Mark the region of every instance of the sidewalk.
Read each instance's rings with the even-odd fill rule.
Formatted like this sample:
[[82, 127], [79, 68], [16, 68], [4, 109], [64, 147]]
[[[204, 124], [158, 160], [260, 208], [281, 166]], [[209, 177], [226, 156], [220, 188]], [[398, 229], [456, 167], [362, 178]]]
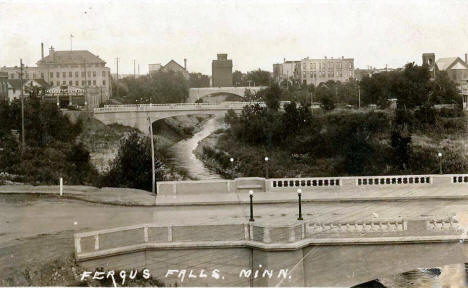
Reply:
[[[249, 204], [250, 199], [248, 193], [225, 193], [182, 195], [162, 195], [155, 197], [152, 193], [142, 190], [126, 188], [100, 188], [85, 186], [64, 186], [64, 195], [60, 196], [58, 186], [5, 185], [4, 185], [0, 189], [0, 194], [19, 194], [46, 195], [71, 199], [76, 199], [96, 203], [126, 206], [176, 206], [199, 205], [222, 205]], [[450, 186], [442, 187], [432, 185], [428, 186], [401, 185], [382, 187], [369, 186], [349, 191], [341, 189], [332, 189], [328, 188], [309, 190], [304, 189], [302, 193], [302, 202], [353, 202], [376, 201], [401, 201], [424, 200], [468, 200], [468, 185], [462, 184], [451, 184]], [[298, 199], [297, 193], [287, 192], [256, 192], [252, 201], [258, 204], [293, 203], [297, 203]]]

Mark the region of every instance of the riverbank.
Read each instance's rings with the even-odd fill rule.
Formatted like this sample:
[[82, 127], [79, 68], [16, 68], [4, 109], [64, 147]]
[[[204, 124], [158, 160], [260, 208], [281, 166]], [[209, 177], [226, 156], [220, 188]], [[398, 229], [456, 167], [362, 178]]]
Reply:
[[[90, 152], [90, 161], [100, 173], [107, 171], [111, 162], [117, 155], [121, 139], [134, 132], [140, 135], [144, 134], [135, 128], [116, 124], [106, 125], [99, 121], [82, 113], [78, 118], [75, 114], [76, 121], [81, 119], [83, 129], [77, 140], [85, 145]], [[154, 123], [153, 128], [155, 136], [156, 153], [161, 162], [166, 166], [165, 173], [167, 180], [180, 180], [188, 178], [186, 170], [173, 164], [171, 158], [173, 156], [168, 154], [168, 149], [175, 144], [185, 139], [189, 139], [196, 133], [202, 129], [203, 125], [210, 117], [209, 115], [187, 115], [163, 119]]]

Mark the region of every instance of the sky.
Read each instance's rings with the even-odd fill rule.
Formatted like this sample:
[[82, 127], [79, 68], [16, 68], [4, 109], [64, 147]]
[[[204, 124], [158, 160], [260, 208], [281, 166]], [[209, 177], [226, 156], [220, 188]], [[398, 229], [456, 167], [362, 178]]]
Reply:
[[[200, 72], [211, 76], [211, 61], [216, 58], [216, 53], [227, 53], [229, 59], [233, 60], [233, 70], [248, 71], [259, 69], [272, 71], [272, 64], [288, 60], [299, 60], [306, 57], [314, 58], [337, 57], [354, 58], [356, 67], [400, 67], [409, 62], [421, 63], [421, 54], [427, 52], [435, 52], [436, 58], [458, 56], [463, 59], [468, 50], [468, 1], [426, 0], [361, 1], [357, 0], [342, 1], [254, 0], [209, 1], [203, 0], [111, 0], [74, 1], [56, 0], [0, 0], [0, 66], [18, 66], [20, 57], [27, 66], [34, 66], [41, 56], [40, 43], [44, 43], [46, 56], [51, 45], [57, 50], [88, 50], [102, 58], [115, 74], [116, 58], [119, 57], [119, 73], [133, 73], [133, 61], [140, 65], [140, 74], [147, 73], [149, 64], [158, 63], [165, 64], [173, 59], [182, 65], [186, 57], [188, 72]], [[74, 36], [71, 48], [70, 35]]]

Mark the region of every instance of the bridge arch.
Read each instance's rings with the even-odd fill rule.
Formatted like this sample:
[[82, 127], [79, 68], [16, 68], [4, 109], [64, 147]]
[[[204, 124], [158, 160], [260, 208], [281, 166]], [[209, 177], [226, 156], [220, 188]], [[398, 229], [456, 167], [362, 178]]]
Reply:
[[218, 93], [232, 94], [237, 95], [241, 97], [245, 97], [246, 90], [250, 90], [252, 93], [256, 93], [261, 90], [267, 88], [266, 86], [256, 86], [254, 87], [214, 87], [192, 88], [189, 89], [189, 96], [187, 102], [194, 102], [201, 98], [211, 94]]

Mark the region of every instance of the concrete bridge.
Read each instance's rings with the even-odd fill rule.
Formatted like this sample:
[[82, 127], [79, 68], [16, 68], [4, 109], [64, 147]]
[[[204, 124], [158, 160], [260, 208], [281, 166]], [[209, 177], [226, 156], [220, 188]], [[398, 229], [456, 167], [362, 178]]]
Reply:
[[[387, 276], [422, 268], [429, 268], [468, 262], [468, 246], [465, 242], [468, 225], [466, 216], [460, 214], [453, 217], [421, 216], [414, 218], [378, 218], [351, 220], [347, 217], [323, 221], [314, 221], [314, 217], [309, 215], [305, 221], [277, 219], [264, 220], [257, 218], [255, 222], [244, 222], [246, 218], [239, 214], [238, 220], [224, 219], [212, 225], [175, 223], [151, 223], [75, 234], [75, 256], [80, 265], [92, 271], [99, 266], [107, 270], [138, 269], [148, 268], [153, 276], [168, 285], [187, 286], [306, 286], [337, 287], [350, 286]], [[263, 195], [287, 195], [296, 193], [297, 189], [302, 189], [304, 198], [310, 193], [338, 194], [348, 191], [358, 194], [369, 192], [384, 196], [403, 190], [409, 196], [434, 190], [466, 193], [468, 188], [468, 174], [444, 175], [405, 175], [341, 177], [278, 178], [270, 179], [254, 177], [229, 180], [179, 181], [158, 183], [158, 197], [172, 198], [187, 195], [199, 197], [203, 194], [215, 199], [223, 195], [231, 195], [238, 198], [252, 190], [256, 191], [256, 197]], [[213, 270], [220, 278], [213, 277]]]
[[189, 93], [188, 102], [194, 102], [199, 99], [210, 95], [223, 94], [229, 94], [236, 95], [241, 97], [245, 97], [245, 93], [249, 90], [250, 92], [254, 94], [263, 89], [268, 88], [265, 86], [253, 86], [251, 87], [214, 87], [194, 88], [190, 88]]
[[[140, 104], [118, 105], [106, 105], [102, 108], [94, 108], [94, 117], [107, 125], [115, 123], [133, 127], [138, 129], [148, 135], [149, 127], [148, 116], [152, 122], [162, 119], [184, 115], [208, 114], [222, 116], [229, 110], [233, 110], [239, 114], [245, 106], [255, 104], [265, 106], [264, 102], [224, 102], [222, 103], [182, 103], [160, 104]], [[281, 107], [285, 104], [290, 102], [282, 101]]]
[[[152, 276], [164, 282], [166, 286], [317, 286], [325, 287], [348, 286], [366, 282], [380, 277], [427, 267], [433, 267], [468, 262], [468, 246], [465, 242], [466, 232], [455, 217], [446, 219], [408, 220], [401, 219], [372, 221], [321, 223], [300, 221], [281, 226], [246, 223], [219, 225], [169, 225], [163, 226], [147, 224], [75, 234], [75, 256], [80, 265], [91, 271], [99, 267], [109, 270], [149, 269]], [[185, 269], [184, 279], [179, 274]]]

